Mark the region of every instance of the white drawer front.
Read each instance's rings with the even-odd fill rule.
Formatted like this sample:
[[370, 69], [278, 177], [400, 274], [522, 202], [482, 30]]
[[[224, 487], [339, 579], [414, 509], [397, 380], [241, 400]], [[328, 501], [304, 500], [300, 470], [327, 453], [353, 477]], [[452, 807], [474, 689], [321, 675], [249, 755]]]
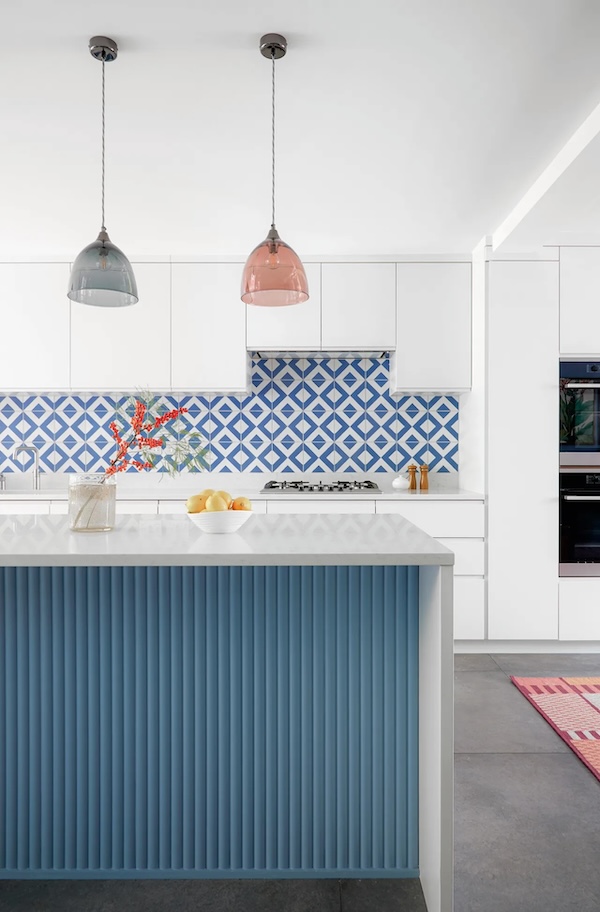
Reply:
[[559, 579], [559, 640], [567, 641], [571, 640], [578, 641], [600, 640], [600, 577], [595, 578], [585, 578]]
[[484, 579], [476, 577], [455, 577], [454, 582], [454, 639], [459, 640], [483, 639], [485, 635], [485, 586]]
[[[185, 503], [187, 502], [183, 499], [178, 501], [170, 500], [161, 500], [158, 504], [158, 511], [159, 515], [182, 515], [186, 512]], [[252, 501], [252, 509], [255, 514], [265, 514], [267, 511], [265, 501]]]
[[156, 500], [151, 501], [131, 500], [123, 500], [117, 497], [116, 504], [116, 515], [132, 515], [137, 514], [152, 515], [156, 515], [158, 504]]
[[68, 515], [68, 501], [54, 501], [50, 503], [50, 510], [49, 508], [50, 515]]
[[373, 501], [318, 500], [304, 500], [290, 501], [276, 499], [267, 502], [267, 513], [272, 514], [375, 514], [375, 505]]
[[18, 514], [21, 515], [27, 514], [48, 515], [50, 506], [49, 501], [40, 501], [36, 500], [28, 501], [8, 501], [0, 500], [0, 515]]
[[433, 537], [465, 537], [484, 538], [484, 505], [480, 502], [433, 501], [429, 502], [389, 501], [376, 501], [376, 513], [401, 515]]
[[439, 542], [452, 550], [455, 554], [455, 559], [454, 572], [455, 576], [467, 575], [470, 576], [483, 576], [485, 564], [484, 557], [484, 540], [476, 539], [450, 538], [438, 538]]

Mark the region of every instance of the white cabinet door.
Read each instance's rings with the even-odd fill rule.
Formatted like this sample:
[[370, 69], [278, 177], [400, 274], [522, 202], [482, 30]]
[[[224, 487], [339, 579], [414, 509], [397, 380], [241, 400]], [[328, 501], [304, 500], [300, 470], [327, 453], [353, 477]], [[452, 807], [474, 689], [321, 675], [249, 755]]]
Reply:
[[600, 247], [560, 247], [560, 352], [564, 355], [588, 355], [597, 358], [600, 347], [600, 310], [598, 303], [600, 299]]
[[600, 641], [600, 578], [562, 578], [559, 582], [559, 640], [564, 641]]
[[68, 501], [51, 501], [49, 507], [49, 511], [50, 515], [68, 515], [69, 510], [69, 506]]
[[295, 306], [275, 307], [266, 307], [247, 305], [247, 348], [251, 350], [293, 351], [308, 350], [319, 350], [321, 346], [321, 266], [317, 263], [304, 264], [307, 277], [310, 297], [307, 302]]
[[392, 379], [393, 388], [399, 392], [450, 391], [458, 392], [471, 388], [471, 263], [397, 263], [397, 332]]
[[[490, 639], [558, 639], [558, 438], [559, 416], [558, 369], [558, 262], [504, 262], [496, 261], [489, 264], [488, 441], [488, 634]], [[518, 459], [520, 452], [530, 453], [532, 458]]]
[[240, 300], [240, 286], [243, 264], [181, 263], [172, 265], [172, 384], [174, 388], [189, 391], [237, 392], [246, 390], [248, 381], [246, 345], [246, 305]]
[[396, 328], [396, 286], [395, 263], [323, 263], [321, 268], [322, 324], [322, 350], [356, 349], [363, 350], [376, 349], [388, 350], [395, 348]]
[[0, 264], [0, 300], [2, 304], [0, 339], [0, 391], [7, 392], [12, 390], [33, 391], [66, 390], [69, 386], [69, 302], [67, 292], [70, 268], [68, 264], [50, 264], [25, 263], [21, 264]]
[[313, 501], [288, 501], [274, 500], [267, 503], [267, 513], [272, 514], [373, 514], [375, 510], [374, 501]]
[[483, 577], [455, 576], [454, 581], [454, 639], [459, 640], [485, 639], [485, 583]]
[[170, 382], [170, 265], [166, 263], [133, 263], [133, 267], [139, 292], [139, 302], [133, 306], [120, 308], [103, 308], [71, 302], [71, 387], [77, 390], [122, 391], [133, 392], [137, 389], [156, 390], [169, 389]]

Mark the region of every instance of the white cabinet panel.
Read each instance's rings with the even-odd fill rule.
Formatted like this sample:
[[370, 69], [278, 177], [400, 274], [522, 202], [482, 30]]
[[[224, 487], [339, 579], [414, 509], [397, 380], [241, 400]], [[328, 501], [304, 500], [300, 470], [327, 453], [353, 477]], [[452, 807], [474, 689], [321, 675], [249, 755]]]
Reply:
[[473, 577], [455, 577], [454, 582], [454, 638], [458, 640], [485, 639], [485, 583], [483, 578]]
[[578, 578], [568, 579], [562, 578], [559, 582], [559, 640], [570, 641], [600, 641], [600, 578]]
[[0, 391], [7, 392], [12, 390], [33, 391], [66, 390], [69, 386], [69, 302], [67, 292], [70, 268], [68, 264], [25, 264], [0, 264], [0, 300], [2, 304], [2, 316], [0, 336]]
[[[488, 635], [490, 639], [558, 639], [558, 428], [559, 424], [558, 365], [558, 264], [554, 262], [496, 262], [489, 263], [488, 444]], [[523, 447], [534, 455], [531, 464], [523, 463], [532, 474], [532, 483], [524, 485], [516, 473], [515, 451]]]
[[52, 501], [49, 506], [49, 511], [50, 515], [68, 515], [68, 501]]
[[[182, 515], [186, 513], [186, 497], [179, 500], [159, 500], [158, 505], [158, 511], [159, 515]], [[260, 501], [252, 500], [252, 511], [256, 514], [265, 514], [267, 511], [265, 501]]]
[[459, 391], [471, 388], [471, 263], [397, 263], [397, 328], [396, 353], [393, 360], [393, 386], [399, 392], [422, 391]]
[[454, 575], [483, 576], [485, 567], [484, 560], [484, 541], [480, 539], [456, 538], [440, 538], [437, 540], [455, 553]]
[[560, 247], [560, 354], [581, 355], [587, 354], [597, 357], [600, 346], [600, 309], [598, 305], [600, 298], [600, 247]]
[[272, 514], [372, 514], [376, 511], [374, 501], [336, 501], [332, 500], [326, 501], [303, 501], [287, 501], [275, 500], [267, 502], [267, 513]]
[[166, 263], [133, 263], [133, 267], [139, 292], [139, 301], [134, 306], [108, 309], [71, 302], [71, 388], [79, 390], [116, 390], [133, 392], [137, 389], [162, 390], [170, 387], [170, 265]]
[[394, 348], [396, 333], [396, 286], [395, 263], [323, 263], [321, 279], [322, 309], [322, 348], [326, 350], [347, 349], [379, 349], [386, 350]]
[[243, 264], [181, 263], [172, 265], [172, 384], [174, 388], [189, 391], [242, 391], [247, 388], [248, 378], [246, 346], [246, 305], [240, 300], [240, 287]]
[[480, 502], [436, 502], [432, 501], [415, 503], [406, 501], [376, 501], [376, 513], [399, 514], [433, 537], [464, 538], [484, 538], [485, 518], [484, 504]]
[[137, 514], [154, 515], [158, 514], [158, 502], [155, 500], [126, 500], [122, 499], [117, 496], [116, 505], [116, 511], [117, 521], [119, 515], [133, 515]]
[[262, 349], [280, 351], [317, 350], [321, 349], [321, 266], [317, 263], [305, 263], [304, 266], [307, 277], [310, 297], [307, 302], [293, 306], [277, 307], [266, 307], [247, 305], [247, 332], [246, 343], [248, 349], [261, 351]]
[[31, 500], [33, 501], [6, 501], [2, 498], [0, 501], [0, 515], [18, 514], [21, 515], [27, 514], [48, 515], [50, 511], [50, 503], [47, 501]]

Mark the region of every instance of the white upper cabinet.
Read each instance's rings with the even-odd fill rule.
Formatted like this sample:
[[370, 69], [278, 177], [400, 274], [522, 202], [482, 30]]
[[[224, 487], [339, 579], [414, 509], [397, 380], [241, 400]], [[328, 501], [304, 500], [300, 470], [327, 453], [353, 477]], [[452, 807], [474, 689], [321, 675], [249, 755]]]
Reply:
[[67, 263], [49, 264], [28, 263], [24, 264], [0, 264], [0, 297], [2, 312], [0, 339], [0, 392], [23, 390], [64, 390], [69, 388], [69, 302], [67, 295], [70, 267]]
[[394, 347], [396, 331], [396, 280], [394, 263], [323, 263], [321, 279], [322, 311], [322, 330], [321, 349], [326, 350], [388, 350]]
[[307, 276], [309, 292], [309, 301], [294, 306], [274, 307], [267, 307], [247, 305], [247, 348], [251, 350], [292, 351], [309, 350], [319, 350], [321, 346], [321, 267], [319, 263], [304, 263], [304, 268]]
[[181, 263], [172, 265], [172, 386], [176, 389], [190, 391], [240, 392], [246, 390], [248, 381], [246, 346], [246, 305], [241, 301], [240, 290], [243, 263]]
[[471, 389], [471, 263], [438, 262], [416, 263], [397, 263], [397, 331], [392, 381], [394, 389], [399, 392], [458, 392]]
[[588, 355], [597, 357], [600, 346], [600, 247], [560, 247], [560, 353], [567, 355]]
[[166, 263], [132, 263], [138, 288], [139, 300], [137, 304], [121, 308], [95, 307], [71, 301], [71, 387], [77, 390], [132, 391], [136, 389], [163, 390], [170, 387], [170, 265]]

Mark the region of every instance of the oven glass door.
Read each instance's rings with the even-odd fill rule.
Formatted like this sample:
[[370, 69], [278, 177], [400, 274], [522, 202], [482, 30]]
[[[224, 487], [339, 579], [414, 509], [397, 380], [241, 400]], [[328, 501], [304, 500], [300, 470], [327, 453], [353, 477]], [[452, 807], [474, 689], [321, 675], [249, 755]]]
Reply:
[[586, 474], [561, 473], [560, 509], [560, 576], [600, 576], [600, 473]]
[[560, 405], [560, 451], [564, 453], [569, 452], [592, 452], [600, 450], [600, 390], [587, 384], [575, 381], [561, 380]]

